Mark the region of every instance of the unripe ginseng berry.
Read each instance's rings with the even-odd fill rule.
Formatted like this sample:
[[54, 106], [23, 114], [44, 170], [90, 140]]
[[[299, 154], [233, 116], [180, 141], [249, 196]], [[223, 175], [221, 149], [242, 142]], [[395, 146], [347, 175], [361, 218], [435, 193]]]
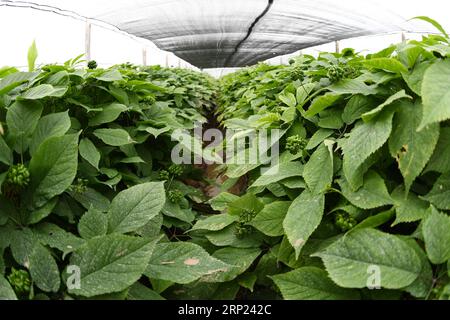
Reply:
[[6, 181], [6, 183], [15, 186], [22, 188], [27, 187], [30, 181], [30, 174], [27, 168], [22, 164], [18, 164], [11, 167], [10, 168], [7, 174]]
[[96, 69], [97, 67], [98, 66], [96, 61], [94, 60], [90, 60], [88, 63], [88, 68], [91, 69]]
[[294, 135], [287, 138], [285, 148], [292, 154], [296, 154], [303, 150], [306, 146], [307, 145], [307, 141], [305, 139], [298, 135]]
[[31, 282], [30, 277], [27, 271], [23, 270], [17, 270], [14, 268], [12, 268], [11, 272], [7, 277], [8, 280], [15, 292], [19, 295], [23, 295], [29, 293], [31, 288]]

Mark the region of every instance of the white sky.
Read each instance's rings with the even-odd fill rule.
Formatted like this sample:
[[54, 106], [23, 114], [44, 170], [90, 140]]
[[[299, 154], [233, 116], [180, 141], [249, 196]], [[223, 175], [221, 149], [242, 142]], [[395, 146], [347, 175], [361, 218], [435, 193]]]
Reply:
[[[84, 52], [85, 22], [51, 13], [24, 8], [15, 8], [0, 6], [0, 42], [2, 46], [0, 53], [0, 65], [25, 66], [27, 50], [34, 38], [39, 52], [38, 63], [63, 62]], [[133, 37], [97, 26], [92, 25], [91, 57], [101, 65], [106, 66], [116, 63], [129, 62], [141, 64], [143, 60], [143, 48], [147, 49], [147, 64], [157, 64], [187, 67], [187, 64], [171, 54], [158, 49], [149, 41]], [[440, 22], [446, 29], [450, 31], [450, 0], [369, 0], [383, 7], [384, 6], [406, 18], [410, 18], [420, 15], [426, 15]], [[359, 51], [373, 52], [400, 41], [400, 34], [395, 35], [375, 36], [344, 40], [340, 44], [340, 48], [352, 47]], [[334, 51], [334, 43], [304, 50], [303, 52], [316, 53], [320, 50]], [[363, 6], [365, 0], [341, 0], [346, 6], [356, 2]], [[277, 57], [270, 60], [274, 63], [285, 62], [286, 57]], [[418, 35], [407, 34], [408, 39]]]

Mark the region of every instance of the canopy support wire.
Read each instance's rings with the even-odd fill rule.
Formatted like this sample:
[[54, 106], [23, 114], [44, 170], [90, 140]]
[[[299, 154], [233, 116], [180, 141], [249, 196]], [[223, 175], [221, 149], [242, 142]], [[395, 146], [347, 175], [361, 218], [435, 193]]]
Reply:
[[231, 60], [245, 41], [249, 38], [253, 30], [256, 25], [269, 11], [274, 1], [275, 0], [268, 0], [266, 7], [261, 14], [257, 16], [250, 26], [245, 37], [238, 43], [231, 54], [229, 55], [224, 64], [224, 67], [228, 67], [229, 64]]

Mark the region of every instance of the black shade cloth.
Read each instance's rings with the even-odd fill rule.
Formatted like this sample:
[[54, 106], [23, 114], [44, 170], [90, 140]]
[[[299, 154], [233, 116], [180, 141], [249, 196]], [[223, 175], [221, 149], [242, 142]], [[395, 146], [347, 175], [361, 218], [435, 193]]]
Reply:
[[172, 52], [179, 57], [200, 68], [239, 67], [252, 64], [279, 55], [291, 53], [301, 49], [337, 40], [361, 36], [401, 31], [405, 19], [394, 13], [367, 0], [200, 0], [38, 0], [32, 2], [0, 0], [0, 4], [9, 4], [17, 6], [31, 5], [37, 7], [73, 14], [107, 23], [136, 36], [151, 40], [161, 49]]

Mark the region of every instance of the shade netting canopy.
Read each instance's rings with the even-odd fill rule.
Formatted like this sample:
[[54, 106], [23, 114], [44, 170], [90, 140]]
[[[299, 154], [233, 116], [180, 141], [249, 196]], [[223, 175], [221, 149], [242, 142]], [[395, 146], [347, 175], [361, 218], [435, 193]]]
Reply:
[[334, 0], [107, 0], [56, 0], [10, 1], [0, 0], [0, 4], [5, 5], [32, 7], [64, 14], [73, 15], [109, 24], [133, 35], [151, 40], [161, 49], [172, 52], [179, 57], [200, 68], [238, 67], [248, 65], [277, 56], [297, 51], [301, 49], [347, 38], [402, 31], [424, 31], [417, 30], [414, 22], [406, 22], [406, 18], [397, 13], [390, 11], [387, 6], [381, 6], [380, 1]]

